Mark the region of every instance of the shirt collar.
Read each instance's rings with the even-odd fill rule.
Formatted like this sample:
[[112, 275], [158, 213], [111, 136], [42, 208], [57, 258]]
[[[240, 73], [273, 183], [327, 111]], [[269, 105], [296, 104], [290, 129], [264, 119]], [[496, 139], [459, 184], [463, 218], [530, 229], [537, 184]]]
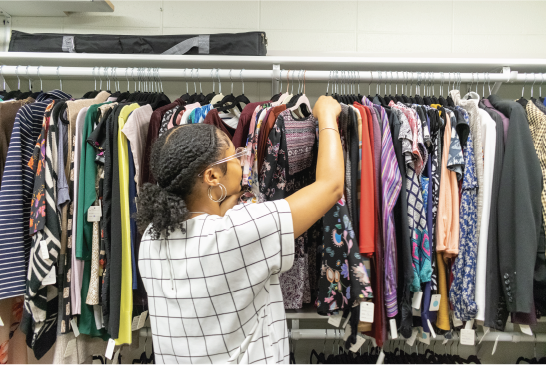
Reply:
[[60, 90], [56, 89], [46, 93], [42, 93], [36, 97], [36, 102], [46, 101], [44, 100], [51, 99], [68, 99], [72, 97], [68, 94]]

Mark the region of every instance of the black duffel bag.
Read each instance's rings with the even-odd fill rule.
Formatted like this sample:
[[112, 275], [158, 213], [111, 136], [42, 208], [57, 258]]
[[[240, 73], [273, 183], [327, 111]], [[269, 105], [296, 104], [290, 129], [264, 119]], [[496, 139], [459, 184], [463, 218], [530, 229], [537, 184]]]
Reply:
[[133, 54], [202, 55], [206, 54], [215, 55], [232, 55], [265, 56], [267, 52], [267, 40], [265, 32], [228, 33], [204, 35], [171, 35], [149, 36], [116, 35], [98, 34], [63, 34], [45, 33], [33, 34], [20, 32], [13, 30], [9, 48], [9, 52], [55, 52], [88, 53]]

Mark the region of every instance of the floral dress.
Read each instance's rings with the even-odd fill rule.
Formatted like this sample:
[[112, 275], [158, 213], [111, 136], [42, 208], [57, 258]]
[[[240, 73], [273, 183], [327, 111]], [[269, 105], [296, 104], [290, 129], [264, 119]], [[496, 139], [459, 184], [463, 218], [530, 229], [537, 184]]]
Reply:
[[324, 315], [339, 311], [352, 304], [355, 299], [369, 299], [373, 298], [369, 275], [359, 251], [359, 247], [354, 233], [352, 224], [349, 218], [348, 208], [344, 196], [323, 216], [323, 238], [318, 296], [316, 304], [318, 313]]
[[[477, 256], [478, 234], [477, 228], [478, 214], [478, 200], [477, 196], [478, 184], [474, 159], [473, 140], [472, 133], [469, 133], [467, 142], [463, 152], [464, 156], [464, 175], [462, 189], [460, 209], [460, 230], [459, 253], [453, 265], [453, 282], [449, 293], [451, 302], [454, 308], [455, 316], [464, 322], [473, 319], [477, 313], [477, 305], [475, 301], [475, 289]], [[468, 114], [465, 114], [465, 121], [468, 120]]]

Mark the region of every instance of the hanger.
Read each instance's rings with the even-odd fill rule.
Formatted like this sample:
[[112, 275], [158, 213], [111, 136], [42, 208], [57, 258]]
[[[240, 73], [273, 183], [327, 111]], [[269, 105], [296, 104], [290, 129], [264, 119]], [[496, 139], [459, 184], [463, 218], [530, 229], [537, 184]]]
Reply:
[[[231, 75], [233, 71], [230, 69], [231, 92], [231, 94], [223, 98], [218, 104], [214, 105], [215, 108], [217, 108], [218, 112], [226, 112], [229, 110], [233, 114], [239, 115], [242, 111], [241, 107], [233, 93], [233, 80]], [[237, 109], [238, 111], [240, 113], [237, 113]]]
[[516, 100], [516, 101], [524, 107], [526, 107], [528, 101], [524, 97], [524, 91], [525, 85], [527, 81], [527, 73], [525, 73], [525, 80], [522, 89], [522, 95], [520, 99]]
[[293, 86], [294, 84], [293, 79], [295, 70], [292, 70], [292, 87], [290, 93], [288, 93], [288, 89], [290, 85], [289, 81], [290, 71], [290, 69], [287, 75], [287, 90], [286, 94], [282, 100], [281, 104], [288, 104], [291, 100], [293, 96]]
[[214, 69], [211, 69], [211, 73], [210, 73], [213, 85], [212, 92], [206, 95], [205, 97], [204, 104], [209, 104], [213, 97], [216, 96], [215, 89], [215, 80], [213, 75]]
[[20, 94], [21, 96], [20, 85], [20, 81], [18, 73], [18, 68], [21, 66], [16, 66], [16, 76], [18, 80], [18, 88], [17, 90], [13, 90], [7, 93], [5, 100], [14, 99], [16, 99]]
[[290, 107], [287, 104], [287, 109], [288, 109], [295, 112], [299, 111], [301, 115], [300, 117], [308, 117], [311, 113], [312, 109], [308, 98], [305, 94], [305, 77], [306, 69], [303, 73], [303, 77], [302, 92], [299, 96], [294, 105]]
[[233, 114], [238, 114], [235, 108], [237, 108], [241, 113], [243, 109], [240, 104], [241, 103], [250, 104], [250, 100], [245, 96], [244, 91], [244, 80], [242, 75], [244, 70], [243, 68], [240, 72], [240, 76], [242, 85], [242, 94], [236, 97], [234, 101], [232, 103], [218, 109], [219, 112], [224, 112], [230, 109]]

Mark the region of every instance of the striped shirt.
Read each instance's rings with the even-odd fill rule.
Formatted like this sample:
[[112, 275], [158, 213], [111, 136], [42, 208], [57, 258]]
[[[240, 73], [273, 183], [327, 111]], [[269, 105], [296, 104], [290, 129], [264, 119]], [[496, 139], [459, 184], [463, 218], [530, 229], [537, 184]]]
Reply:
[[33, 191], [34, 173], [31, 168], [27, 165], [33, 153], [34, 147], [41, 130], [44, 115], [47, 106], [52, 100], [70, 98], [70, 95], [58, 90], [40, 94], [34, 103], [21, 107], [16, 116], [9, 146], [4, 173], [2, 177], [2, 190], [0, 190], [0, 299], [12, 297], [24, 294], [31, 242], [31, 238], [28, 234], [30, 207]]

